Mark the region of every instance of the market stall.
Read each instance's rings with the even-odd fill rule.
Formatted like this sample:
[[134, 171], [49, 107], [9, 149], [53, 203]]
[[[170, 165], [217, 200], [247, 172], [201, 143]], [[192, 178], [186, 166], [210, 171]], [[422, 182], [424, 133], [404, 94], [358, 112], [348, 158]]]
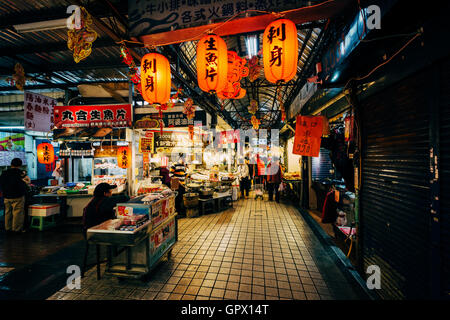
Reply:
[[[137, 278], [147, 275], [161, 260], [166, 254], [170, 256], [173, 246], [177, 240], [177, 223], [175, 207], [175, 198], [176, 194], [166, 187], [162, 187], [158, 191], [144, 196], [137, 197], [125, 203], [119, 203], [116, 207], [116, 219], [108, 220], [101, 224], [87, 230], [87, 242], [91, 244], [107, 246], [107, 264], [105, 274], [126, 278]], [[99, 261], [97, 261], [97, 274], [100, 279]]]
[[66, 106], [56, 106], [54, 111], [55, 123], [53, 131], [53, 141], [59, 145], [57, 157], [59, 161], [52, 175], [57, 178], [58, 184], [41, 188], [40, 194], [33, 196], [33, 203], [60, 203], [61, 217], [82, 217], [83, 208], [88, 204], [95, 188], [101, 181], [118, 186], [112, 193], [119, 200], [126, 196], [128, 184], [128, 162], [132, 160], [127, 158], [123, 159], [119, 151], [128, 146], [126, 126], [131, 126], [131, 106], [127, 104], [119, 104], [117, 105]]

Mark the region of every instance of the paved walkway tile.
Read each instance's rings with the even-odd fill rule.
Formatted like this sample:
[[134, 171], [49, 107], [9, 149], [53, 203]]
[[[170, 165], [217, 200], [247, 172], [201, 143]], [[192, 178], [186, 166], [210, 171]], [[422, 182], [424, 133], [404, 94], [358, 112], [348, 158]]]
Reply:
[[163, 261], [153, 272], [148, 281], [130, 280], [120, 281], [113, 277], [105, 276], [97, 282], [95, 268], [90, 269], [82, 280], [82, 290], [62, 288], [48, 299], [72, 299], [79, 300], [90, 299], [197, 300], [247, 299], [262, 300], [283, 300], [288, 299], [303, 300], [356, 299], [360, 298], [352, 286], [305, 221], [294, 206], [259, 200], [249, 199], [236, 202], [233, 208], [220, 213], [206, 215], [194, 218], [184, 218], [179, 220], [179, 239], [173, 250], [171, 259]]

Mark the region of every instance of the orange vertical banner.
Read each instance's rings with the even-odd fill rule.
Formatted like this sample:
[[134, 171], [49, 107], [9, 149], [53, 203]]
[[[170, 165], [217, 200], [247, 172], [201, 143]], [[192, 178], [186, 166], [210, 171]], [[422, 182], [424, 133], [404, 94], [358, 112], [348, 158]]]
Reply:
[[305, 156], [317, 157], [319, 154], [323, 129], [323, 118], [320, 116], [297, 116], [296, 125], [295, 135], [293, 147], [293, 154]]

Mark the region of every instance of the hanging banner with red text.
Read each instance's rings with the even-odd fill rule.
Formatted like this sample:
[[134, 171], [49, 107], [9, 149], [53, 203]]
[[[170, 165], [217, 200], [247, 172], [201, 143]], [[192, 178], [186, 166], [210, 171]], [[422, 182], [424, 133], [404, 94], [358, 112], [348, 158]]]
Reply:
[[29, 92], [24, 92], [24, 120], [25, 130], [35, 131], [42, 132], [50, 132], [52, 128], [53, 124], [53, 110], [57, 103], [56, 99], [48, 97], [42, 95]]
[[130, 104], [119, 104], [115, 105], [98, 105], [76, 106], [54, 106], [54, 116], [55, 128], [59, 129], [71, 127], [112, 127], [116, 128], [127, 127], [131, 127], [132, 123], [132, 113]]
[[320, 147], [323, 128], [323, 120], [321, 116], [297, 116], [296, 125], [295, 135], [293, 147], [293, 153], [298, 155], [315, 157], [319, 156]]

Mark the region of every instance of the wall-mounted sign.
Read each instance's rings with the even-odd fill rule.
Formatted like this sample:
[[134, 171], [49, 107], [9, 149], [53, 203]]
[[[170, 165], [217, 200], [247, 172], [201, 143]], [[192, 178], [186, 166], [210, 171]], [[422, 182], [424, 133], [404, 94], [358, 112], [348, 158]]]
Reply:
[[118, 104], [116, 105], [98, 105], [76, 106], [55, 106], [54, 111], [54, 116], [55, 128], [62, 129], [60, 128], [77, 127], [113, 127], [117, 128], [124, 127], [130, 127], [132, 122], [132, 113], [130, 104]]
[[228, 19], [235, 15], [243, 12], [247, 10], [256, 10], [274, 12], [278, 12], [284, 10], [297, 8], [303, 5], [304, 0], [272, 0], [268, 1], [254, 0], [174, 0], [142, 0], [140, 1], [128, 1], [129, 27], [132, 36], [137, 36], [162, 32], [189, 27], [196, 25], [203, 25]]
[[295, 135], [292, 153], [298, 155], [315, 157], [319, 156], [321, 140], [323, 129], [323, 118], [320, 116], [297, 116], [296, 125]]
[[[182, 112], [164, 112], [162, 120], [165, 128], [176, 127], [188, 127], [189, 125], [193, 125], [197, 122], [200, 122], [204, 125], [206, 125], [206, 112], [202, 110], [198, 111], [195, 111], [195, 115], [193, 119], [187, 119], [186, 115]], [[150, 114], [136, 114], [135, 117], [136, 120], [134, 124], [134, 128], [147, 129], [159, 129], [161, 119], [159, 119], [159, 114], [155, 113]]]
[[139, 141], [139, 152], [142, 153], [153, 153], [154, 151], [154, 139], [152, 134], [150, 137], [141, 137]]
[[177, 146], [177, 142], [173, 137], [174, 133], [172, 132], [163, 132], [163, 134], [159, 133], [160, 132], [155, 132], [154, 135], [154, 146], [157, 151], [159, 147], [160, 148], [173, 148]]
[[42, 132], [50, 132], [52, 128], [53, 124], [53, 110], [56, 105], [57, 101], [55, 99], [38, 94], [28, 92], [24, 92], [24, 118], [25, 130], [28, 130]]

